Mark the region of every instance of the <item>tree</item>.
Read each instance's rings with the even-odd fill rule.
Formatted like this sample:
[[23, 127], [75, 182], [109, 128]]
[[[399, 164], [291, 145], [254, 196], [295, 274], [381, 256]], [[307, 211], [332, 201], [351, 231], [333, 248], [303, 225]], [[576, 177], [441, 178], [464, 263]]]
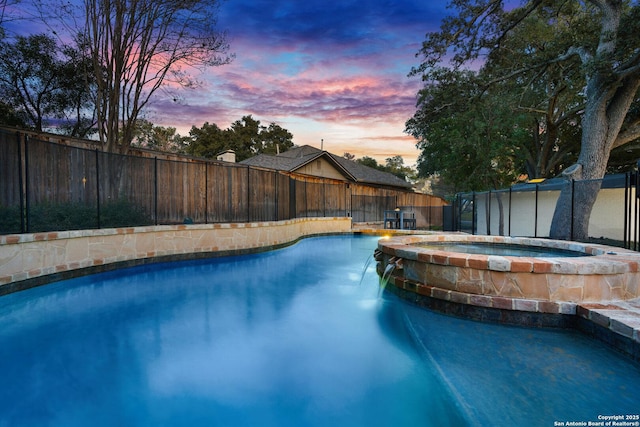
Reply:
[[[579, 115], [583, 109], [583, 102], [574, 89], [582, 86], [583, 80], [578, 72], [579, 64], [575, 61], [561, 65], [549, 64], [543, 73], [531, 64], [540, 63], [540, 55], [548, 56], [554, 48], [555, 40], [562, 36], [564, 30], [559, 26], [550, 26], [545, 23], [551, 18], [544, 10], [528, 17], [501, 41], [501, 49], [492, 51], [479, 70], [463, 70], [456, 67], [434, 66], [423, 72], [425, 86], [419, 93], [416, 113], [406, 124], [406, 131], [416, 138], [424, 153], [418, 166], [422, 176], [438, 175], [445, 176], [458, 188], [479, 190], [494, 189], [496, 184], [511, 185], [521, 171], [531, 178], [551, 177], [576, 160], [579, 149]], [[505, 147], [492, 150], [493, 154], [500, 156], [504, 150], [513, 154], [513, 170], [505, 176], [492, 179], [485, 175], [467, 174], [466, 156], [449, 147], [453, 143], [464, 144], [466, 151], [481, 150], [487, 153], [485, 144], [469, 144], [465, 141], [448, 137], [454, 135], [449, 128], [459, 125], [461, 135], [468, 134], [470, 124], [487, 119], [486, 127], [492, 127], [498, 122], [502, 124], [500, 131]], [[447, 143], [440, 143], [433, 138], [444, 138]], [[456, 169], [460, 172], [458, 180], [454, 177]]]
[[[20, 3], [20, 0], [0, 0], [0, 25], [1, 25], [8, 21], [13, 20], [13, 17], [6, 12], [9, 11], [13, 8]], [[4, 34], [3, 28], [0, 28], [0, 39]]]
[[167, 152], [182, 153], [188, 144], [190, 138], [180, 136], [174, 127], [167, 127], [157, 126], [145, 119], [138, 119], [136, 126], [136, 130], [132, 146]]
[[26, 118], [12, 107], [12, 106], [0, 100], [0, 123], [8, 126], [21, 127], [28, 127], [26, 122]]
[[377, 169], [380, 169], [381, 165], [379, 165], [377, 161], [373, 158], [368, 156], [365, 156], [361, 158], [356, 160], [356, 162], [361, 164], [365, 166]]
[[196, 84], [187, 71], [194, 68], [227, 64], [231, 58], [227, 56], [228, 46], [224, 34], [215, 31], [216, 1], [194, 0], [84, 0], [85, 20], [84, 36], [92, 63], [92, 74], [96, 77], [97, 91], [96, 102], [99, 138], [108, 152], [126, 151], [133, 139], [138, 118], [155, 92], [167, 82], [191, 88]]
[[45, 126], [55, 126], [59, 124], [70, 136], [85, 137], [93, 123], [87, 112], [90, 108], [89, 83], [84, 79], [83, 69], [86, 60], [76, 49], [66, 46], [60, 48], [55, 39], [45, 34], [27, 36], [18, 36], [12, 41], [7, 39], [0, 41], [0, 92], [7, 110], [13, 110], [12, 114], [4, 117], [10, 122], [16, 120], [36, 131], [41, 132]]
[[258, 152], [265, 154], [275, 155], [288, 150], [293, 147], [293, 135], [287, 130], [272, 122], [266, 128], [262, 126], [259, 135], [259, 145]]
[[386, 171], [406, 181], [409, 181], [413, 179], [415, 175], [415, 171], [411, 168], [404, 165], [404, 160], [401, 155], [397, 155], [392, 157], [385, 160], [385, 171]]
[[94, 76], [86, 72], [91, 67], [90, 58], [84, 55], [84, 47], [63, 46], [62, 51], [65, 58], [59, 70], [61, 86], [59, 94], [60, 105], [66, 107], [59, 111], [58, 118], [63, 120], [59, 127], [62, 133], [83, 139], [96, 132], [96, 110], [94, 102], [96, 85]]
[[227, 149], [231, 149], [235, 152], [237, 161], [241, 161], [260, 153], [261, 145], [261, 139], [259, 135], [261, 130], [260, 121], [255, 119], [250, 114], [232, 123], [227, 133]]
[[[533, 52], [536, 61], [521, 69], [515, 69], [501, 76], [501, 80], [508, 80], [527, 72], [537, 71], [542, 76], [553, 65], [561, 66], [578, 60], [584, 82], [583, 86], [574, 88], [583, 99], [582, 130], [580, 151], [576, 164], [564, 169], [564, 177], [581, 180], [598, 180], [602, 178], [612, 149], [637, 139], [640, 134], [640, 117], [628, 114], [640, 86], [640, 54], [637, 48], [637, 36], [640, 25], [640, 6], [629, 1], [613, 0], [599, 0], [552, 2], [544, 0], [530, 0], [522, 6], [506, 12], [501, 0], [459, 0], [452, 3], [458, 14], [445, 19], [439, 32], [428, 33], [421, 50], [422, 64], [412, 72], [427, 76], [448, 54], [453, 68], [476, 62], [484, 55], [491, 55], [503, 49], [505, 40], [529, 18], [537, 13], [550, 18], [543, 24], [563, 30], [550, 49]], [[557, 203], [550, 233], [551, 237], [566, 239], [570, 237], [571, 223], [574, 224], [574, 239], [588, 238], [588, 220], [597, 195], [598, 186], [583, 186], [572, 204], [570, 185], [566, 184]], [[573, 209], [575, 221], [570, 221]]]
[[259, 154], [269, 154], [274, 155], [287, 150], [293, 147], [293, 135], [287, 130], [272, 122], [268, 127], [261, 125], [259, 121], [248, 115], [232, 123], [228, 129], [222, 130], [214, 124], [205, 123], [201, 129], [192, 126], [190, 133], [192, 141], [186, 150], [190, 154], [207, 158], [216, 158], [219, 153], [228, 150], [235, 151], [237, 162]]
[[392, 174], [404, 180], [413, 177], [414, 173], [412, 168], [404, 166], [404, 159], [399, 155], [386, 159], [386, 165], [379, 164], [373, 157], [365, 156], [359, 159], [355, 160], [359, 164], [385, 172]]
[[191, 141], [186, 148], [187, 153], [194, 156], [206, 158], [216, 158], [218, 154], [226, 150], [227, 141], [226, 132], [222, 130], [215, 124], [210, 124], [206, 121], [201, 128], [194, 127], [193, 125], [189, 133]]
[[413, 118], [407, 121], [406, 131], [418, 139], [418, 147], [422, 150], [418, 162], [418, 171], [421, 176], [439, 176], [459, 190], [461, 189], [478, 191], [497, 188], [514, 183], [521, 170], [516, 163], [521, 154], [522, 146], [518, 139], [525, 140], [529, 138], [528, 132], [522, 135], [523, 118], [512, 111], [500, 96], [483, 91], [482, 81], [477, 72], [449, 70], [443, 68], [438, 70], [436, 84], [428, 85], [420, 91], [418, 104], [419, 108]]

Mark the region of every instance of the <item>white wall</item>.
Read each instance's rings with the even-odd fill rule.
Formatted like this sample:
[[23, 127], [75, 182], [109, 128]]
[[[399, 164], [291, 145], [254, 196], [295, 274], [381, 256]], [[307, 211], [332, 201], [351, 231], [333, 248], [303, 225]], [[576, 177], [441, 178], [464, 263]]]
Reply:
[[[511, 221], [509, 229], [509, 192], [491, 192], [490, 212], [491, 224], [487, 230], [487, 206], [489, 198], [489, 193], [480, 193], [476, 195], [476, 234], [499, 235], [499, 207], [498, 198], [502, 197], [504, 221], [504, 234], [514, 236], [526, 236], [549, 237], [551, 223], [556, 203], [560, 193], [559, 190], [549, 191], [539, 188], [536, 206], [536, 191], [512, 191], [511, 196]], [[624, 237], [624, 225], [625, 213], [624, 188], [606, 188], [600, 190], [590, 218], [589, 227], [589, 236], [597, 238], [603, 237], [622, 241]], [[632, 196], [635, 196], [635, 188], [631, 188]]]

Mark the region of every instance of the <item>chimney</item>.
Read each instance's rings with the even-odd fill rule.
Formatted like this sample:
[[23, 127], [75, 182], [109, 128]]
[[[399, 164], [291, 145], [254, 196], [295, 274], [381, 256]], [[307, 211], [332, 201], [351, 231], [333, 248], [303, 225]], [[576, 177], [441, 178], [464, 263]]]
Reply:
[[223, 152], [219, 154], [218, 153], [217, 160], [221, 161], [234, 163], [236, 162], [236, 158], [235, 153], [233, 150], [227, 150]]

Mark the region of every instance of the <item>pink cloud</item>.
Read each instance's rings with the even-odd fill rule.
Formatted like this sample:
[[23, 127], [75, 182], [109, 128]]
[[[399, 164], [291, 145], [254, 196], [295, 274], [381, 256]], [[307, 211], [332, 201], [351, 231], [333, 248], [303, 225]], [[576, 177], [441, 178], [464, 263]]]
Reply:
[[[170, 123], [179, 129], [201, 126], [204, 122], [215, 123], [224, 128], [248, 113], [264, 123], [276, 122], [291, 131], [297, 144], [319, 145], [321, 139], [331, 140], [336, 154], [366, 146], [366, 152], [375, 153], [379, 161], [397, 154], [408, 156], [407, 163], [414, 163], [418, 153], [413, 139], [404, 134], [404, 124], [414, 113], [417, 93], [422, 83], [417, 79], [408, 79], [407, 75], [413, 65], [417, 65], [416, 53], [425, 34], [416, 17], [393, 10], [375, 17], [373, 24], [360, 23], [350, 29], [335, 26], [346, 24], [344, 20], [330, 24], [291, 22], [288, 27], [279, 26], [265, 17], [265, 21], [245, 19], [231, 33], [231, 47], [237, 56], [233, 64], [209, 70], [202, 78], [203, 85], [197, 91], [183, 94], [184, 102], [176, 103], [166, 101], [153, 103], [160, 123]], [[281, 16], [277, 14], [275, 21], [280, 22]]]

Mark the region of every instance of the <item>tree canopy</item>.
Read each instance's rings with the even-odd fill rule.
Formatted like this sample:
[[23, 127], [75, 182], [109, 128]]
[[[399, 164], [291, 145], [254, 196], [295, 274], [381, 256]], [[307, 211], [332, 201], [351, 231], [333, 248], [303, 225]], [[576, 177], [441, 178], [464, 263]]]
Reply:
[[268, 127], [261, 124], [249, 114], [232, 123], [228, 129], [222, 130], [215, 124], [206, 123], [200, 128], [193, 126], [190, 132], [191, 141], [185, 151], [191, 155], [208, 158], [216, 158], [218, 154], [227, 150], [233, 150], [236, 155], [236, 160], [240, 161], [259, 154], [275, 154], [286, 151], [293, 146], [293, 136], [289, 131], [274, 123], [270, 123]]
[[227, 53], [229, 48], [225, 33], [216, 29], [218, 0], [84, 0], [80, 2], [68, 2], [64, 0], [31, 0], [40, 18], [61, 41], [76, 40], [83, 49], [83, 53], [90, 61], [83, 74], [96, 86], [92, 101], [96, 114], [97, 133], [105, 151], [125, 152], [134, 139], [137, 128], [137, 122], [153, 97], [161, 88], [198, 87], [195, 73], [200, 69], [229, 63], [233, 57]]
[[8, 0], [0, 3], [0, 24], [14, 19], [39, 20], [35, 25], [46, 25], [50, 33], [9, 39], [0, 26], [0, 118], [4, 123], [26, 126], [40, 132], [50, 124], [63, 133], [81, 137], [96, 131], [105, 151], [125, 153], [146, 125], [138, 123], [153, 96], [160, 88], [197, 87], [196, 72], [202, 68], [227, 64], [232, 60], [225, 34], [216, 29], [218, 0], [84, 0], [76, 3], [63, 0], [31, 0], [23, 13], [16, 12], [14, 6], [21, 0]]
[[85, 78], [84, 72], [87, 62], [80, 50], [69, 46], [60, 47], [54, 38], [45, 34], [35, 34], [27, 37], [18, 35], [15, 39], [0, 39], [0, 92], [4, 106], [2, 120], [7, 124], [21, 125], [40, 132], [47, 126], [63, 128], [63, 133], [77, 137], [85, 137], [90, 133], [95, 123], [91, 106], [91, 97], [92, 81]]
[[[421, 63], [411, 73], [422, 77], [426, 85], [419, 95], [417, 114], [407, 123], [407, 131], [416, 137], [423, 152], [420, 165], [423, 173], [433, 172], [436, 159], [431, 151], [439, 144], [446, 145], [440, 138], [452, 144], [450, 167], [456, 155], [461, 163], [478, 161], [471, 153], [486, 159], [483, 168], [494, 168], [501, 163], [491, 152], [498, 156], [509, 147], [513, 170], [503, 177], [514, 176], [521, 171], [534, 176], [552, 176], [563, 171], [571, 172], [572, 179], [595, 180], [602, 178], [612, 150], [640, 137], [640, 117], [636, 108], [632, 108], [640, 85], [640, 54], [637, 35], [640, 28], [640, 7], [636, 2], [615, 0], [564, 1], [530, 0], [511, 10], [505, 10], [503, 0], [455, 0], [450, 5], [455, 12], [443, 21], [440, 31], [428, 33], [420, 51]], [[575, 238], [586, 238], [589, 217], [598, 189], [586, 188], [578, 197], [578, 213], [574, 208]], [[567, 238], [572, 207], [570, 193], [564, 189], [558, 202], [551, 232], [552, 237]], [[467, 105], [455, 95], [457, 84], [468, 97]], [[499, 129], [490, 124], [499, 122], [510, 124]], [[453, 108], [456, 117], [445, 117]], [[459, 164], [458, 178], [465, 176]], [[481, 135], [490, 129], [492, 137]], [[469, 184], [479, 186], [488, 184], [475, 182]], [[508, 170], [500, 166], [501, 174]]]
[[184, 153], [187, 146], [190, 141], [190, 137], [184, 137], [177, 133], [177, 129], [173, 127], [168, 127], [158, 126], [145, 119], [138, 119], [132, 145], [133, 146], [166, 152]]
[[215, 6], [217, 2], [200, 0], [84, 0], [85, 18], [84, 35], [92, 62], [98, 92], [96, 104], [100, 140], [105, 144], [108, 151], [126, 150], [133, 139], [136, 121], [153, 94], [167, 81], [184, 86], [195, 84], [186, 70], [194, 67], [223, 65], [230, 61], [226, 54], [228, 47], [224, 35], [215, 29]]
[[415, 177], [415, 172], [413, 168], [404, 165], [404, 160], [400, 154], [386, 159], [384, 165], [378, 163], [377, 160], [371, 157], [367, 156], [357, 159], [350, 153], [344, 153], [343, 157], [356, 162], [365, 166], [380, 170], [381, 171], [393, 174], [401, 179], [408, 181], [412, 181]]

